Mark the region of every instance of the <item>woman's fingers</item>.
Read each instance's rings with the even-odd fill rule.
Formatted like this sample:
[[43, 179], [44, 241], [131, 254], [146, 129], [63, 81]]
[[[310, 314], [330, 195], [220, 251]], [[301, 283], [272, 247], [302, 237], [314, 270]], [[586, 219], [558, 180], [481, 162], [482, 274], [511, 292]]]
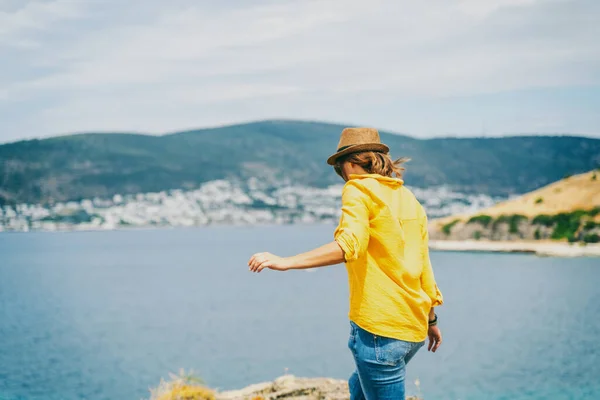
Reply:
[[272, 255], [269, 253], [257, 253], [253, 255], [248, 263], [250, 271], [253, 272], [261, 272], [265, 268], [269, 268], [272, 264], [272, 259], [271, 261]]
[[437, 337], [436, 343], [432, 351], [435, 353], [437, 349], [441, 346], [442, 340], [440, 336], [438, 339]]
[[283, 271], [287, 269], [286, 263], [286, 259], [280, 257], [270, 253], [257, 253], [251, 257], [248, 263], [249, 269], [252, 272], [260, 272], [264, 269], [267, 268], [280, 271]]
[[442, 342], [442, 338], [441, 335], [430, 335], [429, 338], [428, 351], [432, 351], [434, 354], [440, 346]]
[[258, 267], [263, 259], [264, 257], [264, 253], [257, 253], [253, 255], [248, 263], [250, 271], [255, 272]]
[[253, 272], [259, 272], [260, 268], [261, 270], [261, 265], [262, 265], [267, 261], [259, 260], [257, 262], [256, 260], [253, 270]]
[[255, 258], [256, 258], [256, 254], [252, 256], [248, 262], [249, 269], [252, 270]]
[[440, 330], [439, 327], [435, 326], [430, 326], [428, 330], [428, 336], [429, 340], [428, 347], [428, 351], [431, 351], [435, 353], [440, 346], [442, 342], [442, 335]]
[[442, 345], [442, 336], [440, 335], [429, 335], [429, 344], [427, 347], [427, 351], [431, 351], [431, 352], [435, 353], [438, 348]]
[[257, 273], [260, 273], [262, 270], [271, 266], [271, 261], [268, 261], [268, 260], [261, 263], [256, 270]]
[[266, 260], [259, 260], [256, 265], [254, 272], [258, 272], [262, 271], [262, 270], [267, 262]]

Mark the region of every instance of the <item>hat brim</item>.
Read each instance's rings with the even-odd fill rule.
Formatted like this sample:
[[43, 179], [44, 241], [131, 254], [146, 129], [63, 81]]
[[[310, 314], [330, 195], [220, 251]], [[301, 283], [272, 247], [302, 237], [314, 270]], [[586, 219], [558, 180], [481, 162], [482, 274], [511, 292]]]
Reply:
[[351, 146], [341, 151], [334, 154], [328, 158], [327, 163], [330, 165], [335, 165], [337, 160], [341, 157], [353, 153], [369, 151], [381, 152], [386, 154], [389, 153], [389, 148], [387, 145], [380, 143], [368, 143], [366, 144], [359, 144]]

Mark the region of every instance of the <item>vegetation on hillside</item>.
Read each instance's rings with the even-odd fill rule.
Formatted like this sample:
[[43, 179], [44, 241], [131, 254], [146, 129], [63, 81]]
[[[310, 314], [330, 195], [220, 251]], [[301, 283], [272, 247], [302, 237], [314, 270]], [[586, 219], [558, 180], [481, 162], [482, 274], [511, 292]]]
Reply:
[[447, 224], [442, 227], [442, 230], [446, 235], [450, 235], [451, 233], [452, 228], [458, 223], [461, 221], [458, 219], [457, 219]]
[[[508, 225], [508, 233], [513, 234], [521, 234], [521, 224], [530, 224], [535, 228], [533, 232], [533, 239], [537, 240], [546, 239], [543, 236], [539, 227], [547, 227], [550, 233], [549, 239], [558, 240], [566, 240], [570, 242], [577, 242], [596, 243], [600, 242], [600, 238], [597, 232], [591, 232], [600, 227], [600, 223], [594, 221], [595, 217], [600, 214], [600, 207], [595, 207], [587, 210], [577, 210], [567, 213], [561, 213], [554, 215], [541, 214], [531, 219], [519, 214], [507, 215], [501, 215], [497, 217], [493, 217], [485, 214], [476, 215], [467, 220], [467, 224], [479, 224], [484, 230], [478, 230], [473, 233], [473, 238], [478, 240], [485, 236], [491, 236], [493, 232], [498, 230], [503, 225]], [[451, 234], [451, 230], [461, 219], [454, 219], [449, 223], [442, 226], [442, 231], [447, 235]], [[490, 228], [487, 233], [485, 228]]]
[[[224, 178], [245, 179], [253, 175], [268, 182], [285, 181], [321, 187], [340, 181], [325, 161], [336, 147], [343, 125], [293, 121], [264, 121], [254, 123], [191, 131], [159, 136], [118, 133], [105, 134], [93, 133], [18, 142], [0, 145], [0, 203], [42, 203], [145, 192], [153, 192], [181, 188], [194, 188], [206, 181]], [[526, 192], [568, 175], [597, 167], [600, 162], [600, 140], [577, 137], [448, 138], [419, 140], [410, 137], [382, 132], [382, 140], [391, 147], [393, 156], [407, 156], [412, 158], [407, 169], [406, 180], [411, 186], [450, 185], [462, 191], [487, 193], [491, 195]]]
[[519, 233], [519, 225], [522, 221], [526, 221], [528, 218], [520, 214], [514, 214], [512, 215], [502, 215], [497, 218], [493, 221], [493, 229], [496, 229], [499, 225], [504, 223], [509, 225], [509, 233], [514, 234]]
[[471, 217], [468, 221], [468, 223], [478, 223], [482, 225], [484, 227], [488, 227], [488, 226], [493, 220], [494, 219], [490, 216], [486, 215], [478, 215]]
[[571, 242], [579, 241], [590, 242], [594, 242], [594, 234], [587, 234], [598, 225], [591, 219], [600, 213], [600, 207], [596, 207], [589, 210], [578, 210], [568, 213], [561, 213], [554, 215], [539, 215], [532, 220], [533, 225], [542, 225], [553, 229], [551, 235], [551, 239], [557, 240], [566, 239]]

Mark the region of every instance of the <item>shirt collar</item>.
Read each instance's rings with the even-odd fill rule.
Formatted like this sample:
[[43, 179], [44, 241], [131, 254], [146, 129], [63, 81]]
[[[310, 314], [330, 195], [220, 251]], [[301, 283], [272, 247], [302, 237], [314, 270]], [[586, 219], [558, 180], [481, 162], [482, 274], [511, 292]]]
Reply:
[[370, 178], [375, 179], [383, 183], [397, 185], [401, 185], [405, 182], [402, 179], [398, 178], [388, 177], [377, 174], [350, 174], [348, 178], [350, 179], [348, 180], [357, 179], [365, 179]]

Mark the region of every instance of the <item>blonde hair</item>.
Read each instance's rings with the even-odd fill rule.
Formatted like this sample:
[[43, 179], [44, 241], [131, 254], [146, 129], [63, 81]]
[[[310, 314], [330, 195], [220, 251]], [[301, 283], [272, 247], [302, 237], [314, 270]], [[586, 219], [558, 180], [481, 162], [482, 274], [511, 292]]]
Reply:
[[366, 151], [368, 152], [363, 152], [353, 153], [339, 159], [336, 165], [340, 165], [344, 162], [348, 162], [360, 166], [369, 174], [377, 174], [388, 177], [393, 177], [394, 175], [398, 178], [402, 178], [403, 172], [406, 169], [401, 165], [410, 160], [410, 158], [403, 157], [393, 161], [389, 154], [379, 153], [381, 152]]

